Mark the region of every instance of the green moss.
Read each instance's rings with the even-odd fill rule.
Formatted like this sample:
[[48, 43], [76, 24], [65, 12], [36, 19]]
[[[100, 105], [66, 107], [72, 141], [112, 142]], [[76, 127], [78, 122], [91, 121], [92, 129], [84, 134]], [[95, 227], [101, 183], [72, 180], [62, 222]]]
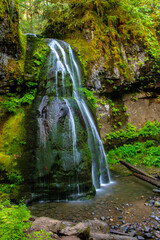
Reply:
[[20, 188], [19, 184], [21, 184], [22, 180], [21, 173], [18, 166], [18, 163], [21, 158], [23, 151], [25, 143], [26, 130], [25, 129], [24, 122], [25, 114], [24, 109], [19, 109], [19, 110], [16, 115], [11, 115], [8, 120], [4, 123], [0, 136], [0, 195], [3, 199], [10, 198], [14, 199], [18, 199], [18, 195]]
[[[37, 85], [36, 81], [37, 82], [38, 82], [40, 73], [42, 68], [43, 67], [48, 54], [50, 49], [49, 48], [47, 44], [40, 39], [36, 38], [33, 38], [29, 39], [28, 37], [28, 44], [30, 45], [31, 49], [27, 54], [26, 58], [25, 67], [25, 73], [29, 75], [28, 78], [26, 75], [25, 79], [25, 83], [27, 87], [30, 87], [32, 85]], [[31, 76], [33, 77], [30, 77]]]
[[7, 172], [7, 173], [11, 173], [13, 171], [19, 172], [17, 168], [17, 160], [20, 158], [23, 151], [23, 148], [25, 144], [25, 139], [26, 131], [24, 125], [24, 120], [25, 114], [23, 109], [20, 109], [17, 114], [17, 115], [10, 116], [10, 117], [5, 123], [1, 132], [0, 137], [0, 169]]
[[26, 35], [23, 34], [19, 28], [19, 34], [20, 42], [22, 49], [22, 58], [25, 58], [26, 54], [27, 40], [27, 39]]
[[7, 9], [7, 5], [8, 5], [6, 0], [2, 0], [0, 4], [0, 20], [3, 20], [5, 17], [5, 13]]
[[20, 155], [22, 154], [23, 146], [25, 143], [25, 136], [26, 132], [24, 125], [24, 120], [25, 114], [24, 109], [19, 109], [19, 110], [16, 115], [12, 115], [4, 124], [2, 132], [0, 136], [0, 149], [2, 154], [14, 156], [15, 155]]

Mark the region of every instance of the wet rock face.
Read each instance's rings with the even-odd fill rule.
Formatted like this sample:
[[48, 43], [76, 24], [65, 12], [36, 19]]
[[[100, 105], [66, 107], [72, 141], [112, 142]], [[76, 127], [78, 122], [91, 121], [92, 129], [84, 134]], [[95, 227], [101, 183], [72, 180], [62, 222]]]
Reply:
[[33, 107], [28, 120], [27, 118], [28, 126], [28, 147], [26, 155], [26, 164], [28, 159], [30, 159], [30, 166], [26, 174], [25, 178], [28, 183], [32, 187], [31, 192], [39, 196], [41, 200], [55, 200], [59, 199], [63, 200], [80, 198], [88, 195], [93, 194], [92, 178], [91, 170], [92, 166], [91, 159], [91, 155], [87, 143], [87, 131], [84, 127], [84, 124], [81, 117], [78, 117], [82, 114], [77, 111], [77, 105], [74, 99], [69, 99], [72, 109], [74, 112], [74, 117], [76, 126], [77, 146], [76, 150], [73, 147], [73, 134], [71, 131], [71, 121], [68, 107], [65, 101], [54, 96], [52, 100], [46, 96], [42, 97], [38, 96]]

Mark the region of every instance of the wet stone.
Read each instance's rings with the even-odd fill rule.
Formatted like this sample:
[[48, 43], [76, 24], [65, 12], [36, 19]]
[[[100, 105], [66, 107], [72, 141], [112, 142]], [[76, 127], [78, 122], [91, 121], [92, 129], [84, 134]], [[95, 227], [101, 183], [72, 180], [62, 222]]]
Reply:
[[129, 227], [125, 225], [123, 225], [119, 228], [125, 233], [127, 233], [129, 229]]
[[137, 236], [137, 239], [140, 240], [145, 240], [145, 238], [141, 236]]
[[145, 226], [144, 231], [147, 233], [149, 233], [151, 229], [149, 227]]
[[136, 228], [137, 228], [138, 223], [134, 223], [133, 227]]
[[152, 234], [150, 233], [145, 233], [144, 236], [146, 239], [150, 239], [152, 236]]
[[128, 234], [132, 237], [133, 237], [137, 236], [137, 232], [135, 231], [129, 231]]
[[105, 217], [101, 216], [103, 217], [100, 217], [100, 220], [105, 221]]

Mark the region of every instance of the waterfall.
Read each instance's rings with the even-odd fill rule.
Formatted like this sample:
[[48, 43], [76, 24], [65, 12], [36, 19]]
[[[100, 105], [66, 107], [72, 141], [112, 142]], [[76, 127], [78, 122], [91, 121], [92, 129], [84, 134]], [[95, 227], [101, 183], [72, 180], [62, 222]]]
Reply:
[[28, 121], [31, 121], [30, 128], [28, 131], [29, 138], [28, 145], [31, 150], [29, 153], [30, 165], [27, 177], [33, 198], [38, 198], [41, 200], [71, 200], [91, 198], [95, 195], [95, 189], [99, 189], [103, 183], [108, 183], [111, 181], [106, 159], [104, 148], [94, 121], [93, 115], [85, 98], [82, 91], [82, 77], [81, 68], [76, 55], [69, 44], [63, 41], [53, 40], [49, 40], [50, 53], [42, 72], [42, 78], [37, 95], [31, 110], [31, 115]]
[[[88, 141], [89, 147], [91, 151], [92, 157], [92, 175], [93, 183], [96, 189], [100, 188], [100, 184], [107, 183], [111, 181], [110, 175], [107, 164], [106, 159], [105, 151], [97, 129], [91, 114], [84, 97], [80, 91], [82, 87], [82, 77], [81, 72], [73, 53], [72, 49], [70, 45], [64, 42], [55, 40], [51, 40], [49, 44], [50, 48], [53, 53], [54, 57], [54, 62], [53, 64], [57, 65], [57, 71], [62, 71], [62, 75], [64, 76], [66, 71], [69, 73], [72, 80], [73, 88], [73, 96], [77, 103], [87, 127], [88, 135]], [[76, 136], [74, 119], [70, 109], [68, 101], [64, 99], [69, 109], [70, 117], [72, 124], [73, 146], [74, 149], [73, 152], [76, 158]], [[98, 156], [95, 157], [93, 149], [97, 149]], [[64, 45], [69, 54], [69, 58], [67, 58], [67, 54], [63, 47]], [[97, 175], [98, 171], [100, 171], [100, 177], [98, 180]], [[58, 97], [57, 87], [58, 81], [56, 81], [56, 91]], [[64, 79], [63, 81], [63, 90], [64, 88]], [[100, 162], [98, 164], [98, 157]]]

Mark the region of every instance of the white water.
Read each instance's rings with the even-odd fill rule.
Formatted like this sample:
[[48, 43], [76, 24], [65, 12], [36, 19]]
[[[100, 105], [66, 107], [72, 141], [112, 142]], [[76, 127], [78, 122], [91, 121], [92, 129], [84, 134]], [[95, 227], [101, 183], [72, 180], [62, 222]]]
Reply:
[[44, 126], [45, 114], [43, 111], [45, 105], [46, 107], [48, 100], [49, 99], [45, 96], [44, 96], [38, 110], [40, 111], [38, 112], [42, 114], [42, 116], [39, 116], [38, 121], [40, 131], [40, 135], [41, 145], [44, 145], [42, 146], [46, 147], [46, 142], [47, 138], [45, 128]]
[[[90, 111], [80, 89], [82, 88], [81, 81], [82, 83], [82, 77], [80, 69], [75, 58], [72, 50], [69, 44], [62, 41], [53, 40], [49, 43], [52, 53], [52, 57], [50, 61], [56, 68], [56, 96], [58, 97], [59, 93], [58, 92], [58, 72], [62, 72], [63, 97], [65, 94], [65, 88], [64, 77], [67, 71], [72, 79], [73, 89], [73, 96], [76, 101], [82, 115], [87, 128], [88, 136], [88, 141], [89, 147], [91, 151], [92, 157], [92, 174], [93, 184], [97, 190], [101, 186], [99, 185], [106, 183], [111, 182], [109, 170], [107, 164], [105, 151], [95, 124]], [[73, 156], [75, 162], [77, 157], [76, 136], [76, 130], [73, 113], [72, 113], [69, 102], [64, 98], [63, 98], [68, 108], [69, 112], [70, 121], [72, 128], [73, 150]], [[100, 176], [97, 177], [98, 172], [100, 172]], [[66, 49], [67, 51], [69, 53], [66, 53]]]
[[74, 163], [77, 163], [78, 162], [78, 158], [77, 143], [76, 131], [75, 124], [73, 114], [71, 110], [71, 108], [68, 100], [64, 98], [64, 102], [65, 101], [69, 111], [69, 119], [71, 126], [72, 137], [73, 145], [73, 155]]

